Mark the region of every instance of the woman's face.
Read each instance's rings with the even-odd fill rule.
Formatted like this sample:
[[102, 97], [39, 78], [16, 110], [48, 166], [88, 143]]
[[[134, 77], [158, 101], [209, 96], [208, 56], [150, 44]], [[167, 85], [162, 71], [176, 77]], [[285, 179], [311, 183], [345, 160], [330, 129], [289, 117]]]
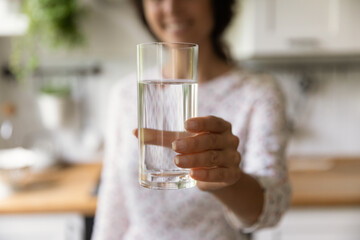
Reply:
[[213, 28], [214, 22], [212, 11], [211, 0], [143, 0], [145, 16], [152, 31], [157, 37], [159, 40], [169, 42], [191, 42], [200, 44], [205, 41], [209, 41], [211, 32]]

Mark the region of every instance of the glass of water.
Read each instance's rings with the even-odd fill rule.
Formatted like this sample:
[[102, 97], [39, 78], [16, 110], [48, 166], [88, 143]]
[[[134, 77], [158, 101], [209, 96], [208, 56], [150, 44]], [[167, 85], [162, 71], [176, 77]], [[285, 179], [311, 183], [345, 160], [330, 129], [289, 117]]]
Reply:
[[174, 162], [176, 154], [171, 147], [172, 143], [175, 139], [192, 135], [185, 130], [184, 124], [187, 119], [197, 116], [197, 77], [198, 45], [190, 43], [166, 43], [157, 42], [153, 43], [146, 43], [137, 45], [138, 109], [138, 128], [139, 150], [139, 179], [141, 186], [152, 189], [176, 189], [189, 188], [196, 185], [195, 180], [190, 177], [189, 169], [178, 168]]

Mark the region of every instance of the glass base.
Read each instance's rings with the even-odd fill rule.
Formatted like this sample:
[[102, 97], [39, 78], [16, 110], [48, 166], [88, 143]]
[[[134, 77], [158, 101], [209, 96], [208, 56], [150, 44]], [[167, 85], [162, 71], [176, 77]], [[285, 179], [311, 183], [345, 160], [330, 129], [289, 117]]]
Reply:
[[183, 189], [190, 188], [196, 186], [196, 181], [190, 177], [189, 172], [149, 172], [146, 174], [142, 174], [140, 178], [140, 182], [141, 186], [145, 187], [145, 188], [161, 190], [170, 190]]

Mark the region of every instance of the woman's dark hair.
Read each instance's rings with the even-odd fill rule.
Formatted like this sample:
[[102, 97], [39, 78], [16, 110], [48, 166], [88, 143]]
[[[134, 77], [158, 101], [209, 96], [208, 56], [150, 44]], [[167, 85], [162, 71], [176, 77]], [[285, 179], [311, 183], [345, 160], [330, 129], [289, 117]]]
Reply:
[[[236, 0], [211, 0], [212, 4], [213, 13], [214, 19], [214, 26], [213, 30], [211, 34], [211, 39], [214, 50], [216, 55], [222, 59], [227, 61], [231, 61], [231, 56], [229, 50], [227, 46], [223, 41], [222, 36], [225, 30], [228, 26], [232, 19], [234, 15], [234, 10], [233, 10]], [[143, 23], [148, 30], [155, 39], [158, 39], [155, 35], [151, 30], [146, 20], [143, 7], [143, 0], [134, 0], [135, 5], [138, 12]]]

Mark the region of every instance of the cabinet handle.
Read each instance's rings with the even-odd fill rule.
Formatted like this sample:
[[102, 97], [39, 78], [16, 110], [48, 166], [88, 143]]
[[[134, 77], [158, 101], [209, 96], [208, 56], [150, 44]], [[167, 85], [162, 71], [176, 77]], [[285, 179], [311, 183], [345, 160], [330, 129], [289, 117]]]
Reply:
[[290, 38], [289, 37], [288, 42], [290, 46], [290, 47], [295, 48], [310, 49], [319, 48], [321, 44], [320, 43], [319, 39], [315, 38], [308, 38], [305, 37], [301, 38]]

